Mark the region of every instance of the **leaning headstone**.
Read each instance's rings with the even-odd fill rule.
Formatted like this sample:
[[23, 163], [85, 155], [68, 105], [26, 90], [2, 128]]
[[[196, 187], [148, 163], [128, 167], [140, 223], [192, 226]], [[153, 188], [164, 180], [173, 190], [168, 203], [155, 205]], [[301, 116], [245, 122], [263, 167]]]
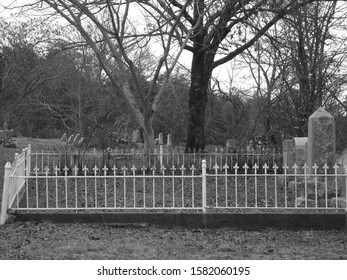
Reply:
[[168, 134], [167, 137], [167, 146], [172, 146], [172, 134]]
[[63, 142], [67, 142], [68, 138], [67, 140], [67, 135], [65, 132], [61, 138], [62, 143]]
[[159, 139], [158, 143], [159, 141], [159, 145], [163, 145], [163, 133], [159, 133], [158, 139]]
[[74, 137], [73, 133], [72, 136], [71, 134], [67, 141], [68, 144], [71, 145], [73, 144]]
[[134, 130], [132, 134], [132, 142], [135, 143], [139, 143], [141, 138], [140, 131], [141, 130], [136, 129], [138, 130]]
[[294, 142], [294, 163], [298, 166], [297, 173], [304, 173], [303, 167], [307, 161], [307, 153], [308, 137], [295, 137], [293, 138]]
[[320, 168], [326, 163], [331, 169], [335, 163], [336, 142], [335, 129], [335, 122], [334, 117], [330, 114], [322, 107], [320, 107], [309, 117], [308, 124], [308, 148], [307, 155], [308, 173], [312, 175], [312, 166], [316, 163]]
[[77, 133], [73, 140], [73, 145], [76, 145], [74, 146], [78, 145], [79, 137], [80, 139], [80, 135], [81, 134]]
[[292, 168], [294, 164], [294, 140], [292, 139], [287, 139], [282, 142], [283, 159], [283, 166], [284, 166], [288, 167], [287, 171], [288, 173], [292, 173]]

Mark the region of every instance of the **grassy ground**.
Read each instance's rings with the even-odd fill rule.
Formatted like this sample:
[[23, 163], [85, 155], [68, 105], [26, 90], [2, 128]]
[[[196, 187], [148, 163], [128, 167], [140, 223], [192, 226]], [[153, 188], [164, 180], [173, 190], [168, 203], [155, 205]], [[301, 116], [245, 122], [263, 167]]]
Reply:
[[[16, 222], [0, 227], [0, 259], [337, 259], [347, 259], [347, 232], [343, 230], [315, 231], [283, 231], [270, 229], [254, 231], [240, 231], [227, 228], [215, 229], [204, 229], [162, 228], [146, 225], [126, 226], [110, 225], [60, 224], [25, 222]], [[37, 150], [57, 147], [60, 141], [54, 140], [50, 141], [44, 140], [19, 138], [17, 142], [17, 149], [0, 149], [0, 190], [2, 194], [3, 174], [3, 167], [7, 161], [12, 161], [14, 153], [19, 151], [29, 143]]]

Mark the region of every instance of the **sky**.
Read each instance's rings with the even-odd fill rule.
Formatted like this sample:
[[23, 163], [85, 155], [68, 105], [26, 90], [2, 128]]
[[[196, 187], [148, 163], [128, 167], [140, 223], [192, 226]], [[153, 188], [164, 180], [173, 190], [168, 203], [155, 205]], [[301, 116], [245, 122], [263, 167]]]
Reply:
[[[214, 70], [213, 75], [216, 78], [220, 81], [222, 89], [225, 91], [229, 91], [229, 88], [236, 87], [243, 89], [248, 89], [254, 87], [254, 83], [249, 77], [249, 69], [245, 68], [241, 68], [239, 62], [238, 64], [235, 59], [233, 62], [226, 63], [219, 67]], [[11, 17], [11, 11], [7, 11], [2, 8], [2, 6], [6, 6], [10, 4], [16, 5], [20, 5], [24, 3], [33, 2], [33, 0], [0, 0], [0, 16], [8, 20], [13, 20], [13, 17]], [[190, 68], [191, 61], [192, 57], [189, 51], [184, 51], [179, 59], [179, 63], [188, 69]]]

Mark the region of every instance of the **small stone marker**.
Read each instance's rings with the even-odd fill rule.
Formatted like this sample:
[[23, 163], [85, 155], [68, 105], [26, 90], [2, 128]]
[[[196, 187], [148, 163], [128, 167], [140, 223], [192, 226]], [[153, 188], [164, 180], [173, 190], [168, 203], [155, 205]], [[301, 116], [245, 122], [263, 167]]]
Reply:
[[168, 134], [167, 137], [167, 146], [172, 146], [172, 134]]
[[163, 145], [163, 133], [159, 133], [158, 140], [159, 144], [158, 142], [159, 145]]
[[326, 163], [331, 169], [335, 163], [336, 142], [335, 127], [335, 122], [334, 117], [330, 114], [322, 107], [320, 107], [309, 117], [308, 124], [308, 146], [307, 155], [308, 173], [312, 175], [312, 166], [316, 163], [320, 168]]
[[233, 148], [235, 145], [235, 139], [227, 139], [226, 142], [226, 148]]
[[295, 154], [294, 161], [299, 168], [298, 167], [297, 173], [304, 173], [304, 171], [302, 168], [307, 162], [307, 151], [308, 137], [295, 137], [293, 138], [294, 142], [294, 150]]
[[136, 129], [138, 130], [134, 130], [132, 134], [132, 142], [135, 143], [139, 143], [141, 139], [141, 137], [140, 130]]

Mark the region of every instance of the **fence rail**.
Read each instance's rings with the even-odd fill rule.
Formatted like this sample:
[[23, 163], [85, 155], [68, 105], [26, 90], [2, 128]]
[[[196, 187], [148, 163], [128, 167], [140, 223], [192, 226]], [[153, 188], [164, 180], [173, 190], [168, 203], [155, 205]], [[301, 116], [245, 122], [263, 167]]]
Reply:
[[249, 166], [246, 161], [243, 166], [239, 166], [237, 162], [230, 167], [226, 162], [221, 166], [216, 163], [210, 166], [205, 158], [201, 162], [201, 170], [194, 165], [166, 168], [164, 164], [150, 168], [144, 166], [140, 167], [135, 166], [118, 168], [114, 165], [111, 169], [105, 165], [101, 168], [95, 165], [92, 169], [85, 166], [81, 169], [77, 167], [60, 166], [56, 165], [52, 169], [47, 165], [39, 165], [37, 159], [37, 153], [31, 153], [29, 146], [15, 161], [13, 167], [8, 163], [5, 168], [5, 180], [1, 219], [2, 224], [6, 220], [7, 210], [23, 211], [40, 210], [96, 210], [127, 211], [132, 209], [148, 211], [156, 210], [167, 211], [219, 211], [250, 210], [287, 210], [304, 211], [308, 210], [321, 211], [338, 211], [346, 208], [347, 179], [346, 181], [347, 167], [336, 165], [330, 168], [326, 165], [321, 167], [313, 166], [313, 174], [307, 174], [308, 166], [279, 167], [276, 163], [272, 165], [265, 164], [260, 167], [256, 162]]

